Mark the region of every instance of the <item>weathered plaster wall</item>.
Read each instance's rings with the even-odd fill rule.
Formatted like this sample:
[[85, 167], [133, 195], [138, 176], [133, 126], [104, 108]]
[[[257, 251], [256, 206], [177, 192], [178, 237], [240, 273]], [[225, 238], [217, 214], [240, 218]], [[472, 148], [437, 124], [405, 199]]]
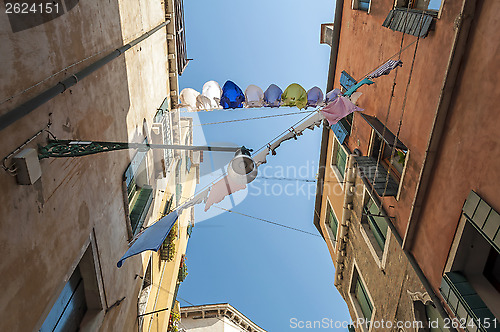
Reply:
[[[143, 274], [140, 259], [128, 259], [119, 271], [115, 264], [127, 249], [128, 238], [122, 192], [122, 177], [133, 153], [121, 151], [72, 159], [49, 159], [41, 161], [42, 177], [34, 186], [20, 186], [5, 172], [0, 173], [1, 196], [0, 231], [0, 280], [5, 289], [2, 293], [0, 331], [30, 331], [39, 327], [78, 262], [77, 257], [91, 233], [95, 235], [107, 306], [126, 296], [125, 302], [106, 313], [101, 331], [131, 331], [136, 319], [137, 295], [140, 286], [139, 279], [134, 279], [135, 274]], [[52, 126], [50, 130], [60, 139], [74, 138], [78, 139], [119, 141], [138, 140], [143, 134], [143, 122], [146, 118], [148, 130], [159, 105], [167, 94], [168, 70], [166, 60], [166, 34], [162, 29], [118, 58], [0, 133], [2, 143], [0, 154], [3, 157], [45, 126], [51, 112]], [[98, 53], [95, 57], [58, 74], [28, 92], [0, 105], [0, 115], [4, 113], [127, 42], [156, 26], [165, 19], [161, 1], [81, 1], [71, 11], [42, 25], [14, 33], [10, 29], [7, 17], [3, 13], [0, 19], [1, 58], [4, 64], [0, 88], [3, 100], [72, 64]], [[45, 133], [29, 146], [44, 142]], [[28, 307], [31, 315], [24, 315]]]
[[353, 272], [354, 263], [371, 298], [375, 313], [372, 321], [413, 321], [412, 302], [408, 295], [408, 291], [425, 293], [425, 289], [419, 280], [393, 235], [388, 233], [387, 259], [382, 267], [374, 258], [365, 239], [361, 233], [361, 224], [360, 220], [362, 211], [363, 187], [361, 180], [357, 177], [356, 184], [356, 192], [353, 199], [353, 212], [349, 225], [348, 236], [349, 240], [346, 251], [345, 267], [342, 273], [343, 277], [341, 284], [337, 287], [347, 304], [353, 321], [358, 318], [349, 295]]
[[420, 217], [418, 221], [412, 250], [419, 264], [436, 290], [438, 289], [454, 235], [460, 218], [462, 207], [470, 191], [474, 190], [496, 210], [500, 212], [500, 199], [498, 188], [500, 177], [498, 170], [500, 163], [500, 117], [497, 113], [500, 96], [500, 88], [497, 83], [500, 69], [500, 36], [497, 32], [500, 28], [500, 22], [496, 13], [500, 10], [500, 2], [479, 0], [477, 4], [472, 27], [468, 38], [467, 47], [454, 91], [440, 147]]
[[[362, 87], [359, 91], [365, 93], [357, 102], [367, 115], [375, 116], [397, 135], [400, 119], [403, 120], [398, 138], [411, 150], [399, 202], [392, 198], [384, 198], [384, 206], [392, 205], [396, 208], [388, 210], [396, 218], [395, 224], [400, 233], [404, 234], [414, 195], [419, 173], [439, 96], [448, 58], [445, 54], [449, 54], [454, 32], [453, 23], [459, 11], [459, 2], [445, 1], [441, 17], [436, 21], [435, 28], [426, 38], [420, 39], [417, 52], [403, 116], [403, 101], [413, 59], [416, 37], [404, 34], [403, 47], [410, 46], [400, 55], [404, 66], [399, 69], [389, 115], [387, 117], [394, 77], [395, 73], [375, 79], [375, 84]], [[345, 70], [356, 79], [360, 79], [371, 72], [400, 50], [403, 34], [383, 27], [382, 24], [394, 3], [392, 0], [372, 1], [370, 13], [351, 9], [351, 1], [345, 1], [344, 6], [340, 39], [340, 45], [334, 87], [339, 87], [340, 73]], [[367, 155], [371, 129], [357, 113], [354, 117], [353, 129], [348, 144], [351, 151], [358, 147], [364, 155]]]

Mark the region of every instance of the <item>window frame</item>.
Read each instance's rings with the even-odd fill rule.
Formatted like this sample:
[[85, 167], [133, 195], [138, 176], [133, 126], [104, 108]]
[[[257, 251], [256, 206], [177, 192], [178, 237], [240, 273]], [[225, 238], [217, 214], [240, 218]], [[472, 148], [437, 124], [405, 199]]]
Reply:
[[371, 312], [369, 328], [367, 330], [366, 324], [362, 324], [356, 325], [364, 332], [371, 332], [373, 329], [373, 324], [371, 324], [376, 314], [376, 308], [372, 297], [367, 287], [366, 288], [366, 283], [360, 272], [355, 260], [353, 260], [353, 268], [352, 268], [349, 286], [349, 297], [350, 301], [355, 313], [357, 320], [362, 319], [367, 319], [364, 314], [362, 307], [356, 295], [355, 287], [359, 281], [364, 291], [366, 298], [371, 306], [372, 311]]
[[[389, 170], [390, 175], [398, 185], [397, 193], [395, 197], [396, 201], [399, 201], [408, 164], [408, 161], [410, 157], [410, 151], [407, 147], [404, 163], [401, 172], [395, 169], [394, 165], [390, 162], [381, 159], [381, 164], [384, 168]], [[376, 130], [372, 128], [370, 138], [369, 144], [368, 151], [367, 155], [378, 160], [378, 154], [380, 152], [374, 152], [375, 146], [375, 140], [380, 140], [380, 142], [383, 146], [381, 154], [383, 154], [384, 150], [388, 145], [383, 138]], [[405, 150], [395, 147], [396, 151], [400, 150], [404, 151]], [[374, 153], [376, 153], [377, 155], [373, 156]]]
[[[155, 190], [150, 184], [151, 178], [148, 151], [137, 151], [131, 159], [123, 174], [124, 188], [124, 202], [126, 206], [126, 214], [127, 230], [129, 233], [129, 238], [132, 239], [134, 235], [139, 233], [151, 211], [153, 204], [155, 194]], [[132, 212], [138, 199], [140, 198], [145, 198], [140, 194], [143, 189], [150, 191], [143, 208], [141, 210], [136, 223], [132, 219]], [[143, 143], [147, 143], [147, 136], [143, 141]], [[137, 184], [137, 179], [141, 179], [140, 184]], [[134, 188], [131, 189], [131, 184]]]
[[[330, 166], [337, 179], [340, 184], [344, 187], [345, 183], [344, 179], [347, 167], [349, 156], [350, 154], [346, 147], [344, 147], [342, 143], [341, 145], [340, 143], [335, 135], [333, 135], [333, 149], [330, 158]], [[345, 162], [343, 171], [340, 170], [337, 163], [337, 157], [340, 150], [345, 154]]]
[[63, 290], [77, 268], [79, 268], [83, 282], [86, 304], [87, 308], [79, 325], [80, 329], [91, 330], [98, 330], [102, 324], [107, 306], [106, 300], [104, 296], [104, 287], [103, 278], [101, 273], [100, 262], [97, 252], [97, 245], [93, 230], [83, 246], [77, 258], [73, 263], [57, 289], [53, 294], [37, 324], [36, 331], [40, 330]]
[[[354, 10], [362, 11], [368, 13], [366, 14], [370, 14], [372, 1], [371, 0], [365, 1], [367, 0], [352, 0], [352, 4], [351, 8]], [[362, 2], [368, 2], [368, 6], [367, 10], [361, 8], [360, 3]]]
[[500, 298], [496, 295], [500, 293], [491, 282], [484, 273], [484, 268], [488, 265], [487, 257], [480, 257], [473, 262], [480, 274], [475, 272], [471, 273], [469, 255], [474, 254], [477, 258], [477, 252], [471, 254], [471, 248], [480, 248], [483, 240], [489, 247], [489, 250], [494, 249], [491, 245], [478, 230], [463, 210], [461, 215], [446, 263], [443, 273], [443, 277], [447, 272], [460, 272], [475, 290], [477, 294], [486, 305], [492, 313], [500, 315], [500, 310], [495, 310], [500, 303]]
[[387, 231], [385, 237], [385, 241], [382, 249], [380, 245], [376, 238], [368, 220], [368, 216], [365, 215], [365, 207], [370, 200], [376, 206], [375, 200], [371, 196], [369, 192], [370, 189], [365, 187], [362, 200], [363, 204], [363, 208], [362, 213], [360, 220], [360, 232], [363, 238], [367, 244], [368, 248], [379, 268], [383, 271], [385, 268], [389, 251], [390, 242], [392, 231], [387, 223]]
[[[328, 234], [331, 240], [334, 247], [335, 248], [336, 248], [338, 233], [339, 235], [340, 224], [339, 219], [336, 214], [327, 196], [327, 207], [325, 213], [325, 223]], [[336, 231], [335, 234], [331, 228], [330, 220], [331, 222], [330, 215], [334, 215], [333, 216], [336, 222]]]
[[439, 19], [441, 16], [445, 0], [440, 0], [440, 7], [438, 10], [430, 9], [422, 9], [414, 8], [415, 4], [415, 3], [420, 0], [394, 0], [394, 4], [393, 8], [408, 8], [408, 1], [412, 2], [411, 3], [410, 10], [415, 11], [424, 12], [434, 17]]

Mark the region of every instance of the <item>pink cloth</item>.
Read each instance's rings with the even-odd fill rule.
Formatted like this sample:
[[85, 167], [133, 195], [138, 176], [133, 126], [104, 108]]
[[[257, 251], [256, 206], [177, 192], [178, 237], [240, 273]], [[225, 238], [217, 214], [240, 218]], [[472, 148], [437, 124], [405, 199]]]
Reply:
[[335, 124], [340, 120], [351, 113], [355, 111], [364, 111], [352, 103], [347, 97], [340, 96], [331, 102], [321, 110], [322, 115], [326, 118], [330, 126], [331, 125]]
[[231, 194], [237, 191], [242, 190], [246, 188], [246, 184], [241, 184], [233, 182], [227, 175], [225, 177], [213, 185], [210, 191], [204, 210], [207, 211], [213, 204], [221, 202], [226, 196]]

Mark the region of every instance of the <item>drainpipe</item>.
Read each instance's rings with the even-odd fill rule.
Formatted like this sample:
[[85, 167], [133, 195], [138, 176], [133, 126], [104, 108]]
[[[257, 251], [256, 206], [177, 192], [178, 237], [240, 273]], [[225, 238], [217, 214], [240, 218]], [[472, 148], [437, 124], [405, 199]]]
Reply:
[[[385, 211], [380, 200], [377, 195], [370, 196], [378, 207], [381, 213], [384, 217], [392, 233], [401, 247], [405, 255], [413, 269], [429, 295], [436, 308], [439, 312], [442, 317], [449, 317], [448, 313], [444, 309], [441, 301], [435, 293], [433, 288], [421, 269], [414, 257], [409, 250], [403, 249], [403, 240], [398, 231]], [[365, 187], [370, 189], [371, 187], [368, 181], [365, 177], [361, 177]], [[450, 331], [456, 331], [456, 329], [450, 327]]]
[[0, 116], [0, 131], [6, 128], [30, 113], [35, 109], [44, 104], [69, 88], [75, 85], [80, 81], [122, 54], [126, 51], [147, 38], [168, 24], [171, 20], [166, 20], [166, 21], [129, 43], [122, 46], [101, 59], [93, 63], [82, 70], [57, 83], [56, 85], [52, 87], [10, 111]]
[[348, 238], [348, 230], [351, 220], [350, 220], [352, 208], [352, 203], [354, 194], [351, 192], [354, 185], [356, 176], [355, 172], [353, 155], [349, 155], [348, 164], [345, 178], [344, 197], [343, 212], [337, 239], [336, 264], [334, 279], [334, 285], [337, 287], [341, 283], [344, 267], [343, 262], [346, 255], [346, 250]]
[[423, 159], [415, 196], [412, 205], [402, 247], [406, 250], [411, 250], [417, 224], [421, 211], [423, 205], [426, 199], [426, 193], [434, 167], [436, 156], [440, 146], [440, 142], [443, 135], [443, 131], [457, 79], [463, 57], [466, 49], [471, 23], [474, 17], [475, 12], [476, 0], [463, 0], [461, 10], [455, 21], [455, 34], [441, 90], [437, 108], [435, 114], [425, 154]]
[[[324, 240], [324, 237], [320, 225], [320, 219], [325, 172], [329, 133], [329, 129], [325, 124], [323, 127], [320, 151], [320, 155], [317, 184], [316, 189], [315, 205], [314, 210], [313, 223], [316, 227]], [[335, 10], [332, 41], [330, 56], [329, 71], [328, 70], [327, 86], [326, 93], [333, 89], [339, 45], [342, 16], [344, 0], [337, 0]]]

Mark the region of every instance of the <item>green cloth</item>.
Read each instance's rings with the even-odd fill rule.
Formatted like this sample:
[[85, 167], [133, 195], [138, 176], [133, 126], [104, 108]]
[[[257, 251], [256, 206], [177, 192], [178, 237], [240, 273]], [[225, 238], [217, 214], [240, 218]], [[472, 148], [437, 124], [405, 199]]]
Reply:
[[285, 90], [282, 95], [282, 106], [295, 106], [300, 109], [305, 109], [307, 105], [307, 93], [305, 89], [298, 84], [294, 83], [288, 86]]

